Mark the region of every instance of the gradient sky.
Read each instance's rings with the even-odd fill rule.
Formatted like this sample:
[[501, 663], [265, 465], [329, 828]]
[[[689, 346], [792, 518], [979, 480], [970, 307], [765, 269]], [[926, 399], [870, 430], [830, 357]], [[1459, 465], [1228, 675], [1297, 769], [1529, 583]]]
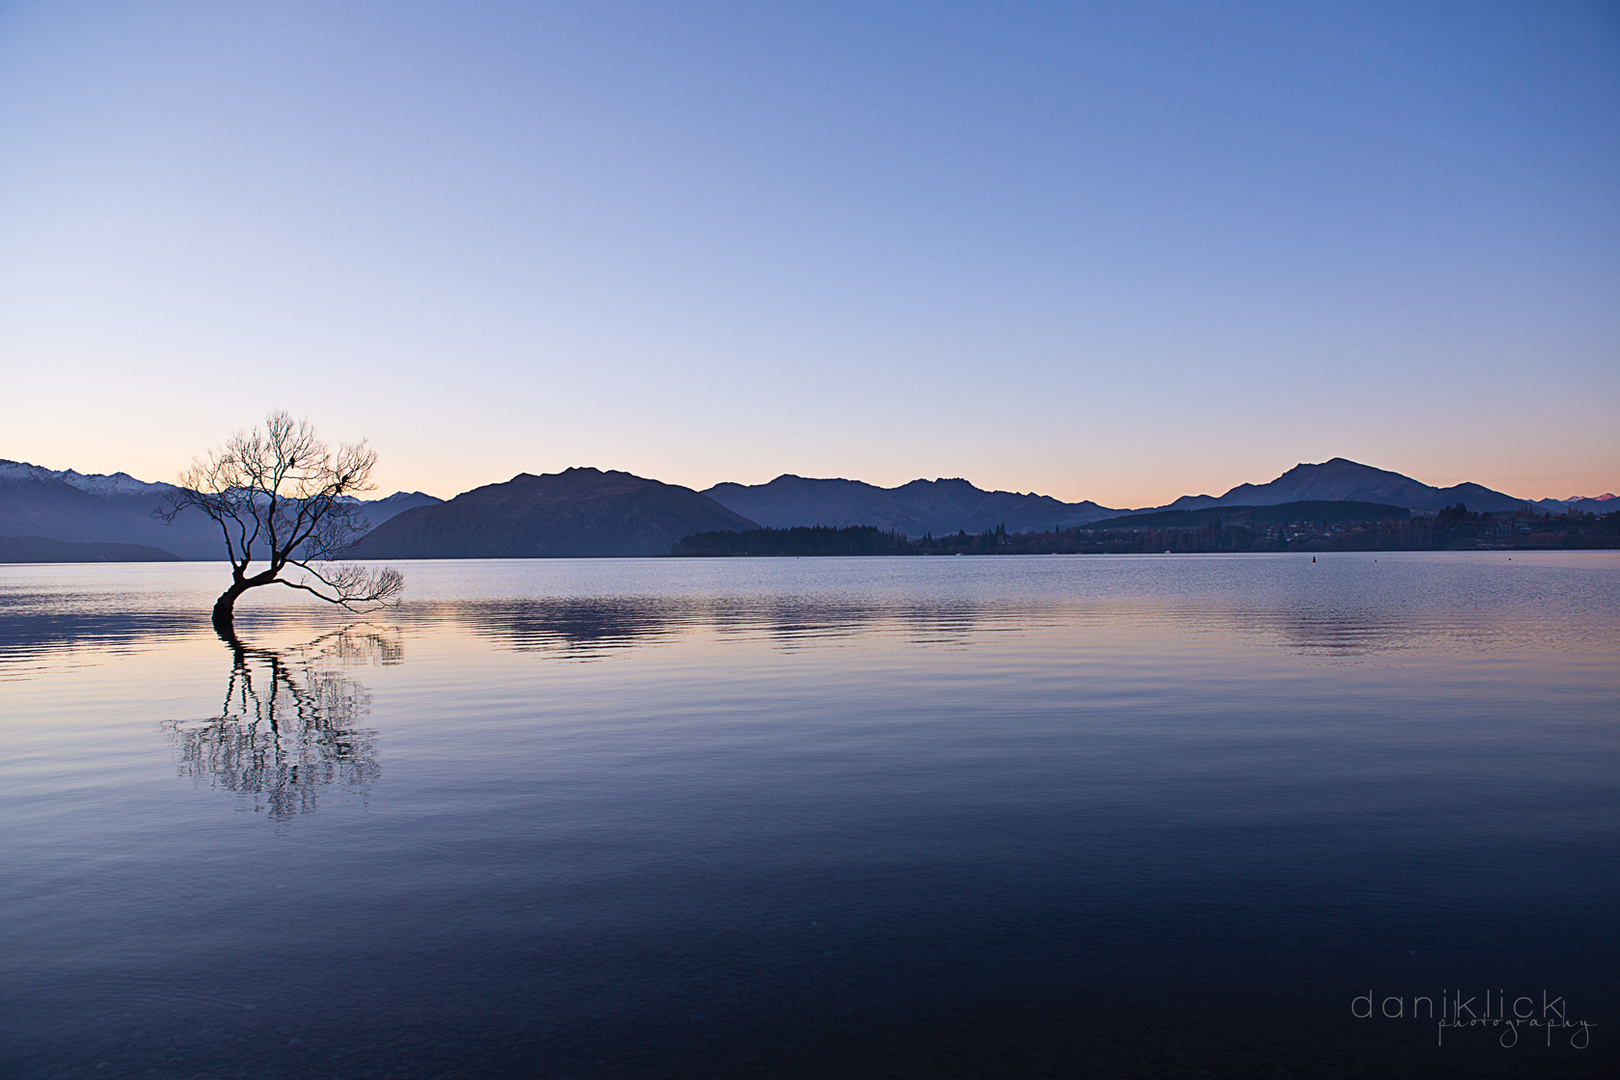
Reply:
[[1344, 456], [1444, 485], [1470, 479], [1529, 498], [1620, 490], [1620, 4], [981, 4], [0, 3], [0, 458], [169, 480], [197, 453], [277, 406], [309, 417], [332, 439], [368, 436], [381, 454], [380, 485], [446, 495], [517, 474], [593, 464], [690, 485], [765, 481], [783, 472], [897, 484], [922, 475], [1133, 507], [1270, 479], [1296, 463]]

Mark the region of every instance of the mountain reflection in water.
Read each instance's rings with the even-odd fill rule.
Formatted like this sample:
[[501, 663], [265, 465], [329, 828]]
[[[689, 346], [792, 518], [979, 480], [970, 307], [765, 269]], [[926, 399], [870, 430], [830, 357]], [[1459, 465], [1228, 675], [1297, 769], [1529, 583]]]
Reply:
[[[867, 600], [810, 596], [614, 596], [408, 602], [371, 616], [391, 627], [393, 662], [399, 662], [401, 635], [455, 629], [507, 649], [578, 661], [600, 660], [630, 649], [664, 644], [693, 633], [712, 632], [721, 638], [763, 639], [788, 650], [878, 634], [921, 646], [968, 647], [978, 635], [1058, 625], [1084, 630], [1145, 630], [1220, 636], [1242, 644], [1299, 654], [1355, 657], [1423, 649], [1453, 650], [1570, 636], [1570, 624], [1542, 631], [1533, 616], [1489, 620], [1417, 599], [1406, 605], [1327, 606], [1310, 598], [1170, 598], [1135, 596], [1096, 598], [936, 598]], [[117, 652], [157, 647], [178, 637], [209, 635], [206, 618], [193, 611], [7, 613], [0, 605], [0, 679], [30, 678], [37, 664], [79, 658], [88, 663]], [[329, 612], [297, 610], [247, 613], [242, 620], [244, 633], [313, 632], [333, 622]], [[1600, 617], [1572, 631], [1598, 640], [1614, 627], [1614, 613], [1597, 613]]]
[[1000, 608], [963, 600], [879, 603], [810, 597], [746, 597], [678, 598], [634, 597], [540, 598], [511, 601], [468, 601], [406, 605], [394, 614], [402, 626], [450, 625], [515, 651], [548, 653], [574, 660], [600, 659], [629, 648], [659, 644], [689, 633], [712, 631], [723, 637], [759, 637], [787, 648], [875, 632], [900, 632], [906, 640], [927, 644], [966, 643], [977, 628], [986, 623], [1029, 621], [1037, 613], [1022, 606]]

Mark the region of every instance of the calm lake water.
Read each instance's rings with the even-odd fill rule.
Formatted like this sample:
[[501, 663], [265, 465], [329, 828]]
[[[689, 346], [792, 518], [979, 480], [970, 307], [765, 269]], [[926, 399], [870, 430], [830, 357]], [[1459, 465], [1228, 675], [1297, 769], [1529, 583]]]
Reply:
[[[655, 560], [406, 563], [406, 603], [359, 621], [269, 589], [239, 610], [240, 652], [213, 637], [205, 617], [225, 573], [213, 564], [0, 567], [0, 1072], [9, 1077], [1615, 1075], [1620, 1014], [1620, 557], [1474, 553], [1434, 555]], [[1460, 989], [1464, 1018], [1530, 1012], [1538, 1023], [1438, 1029]]]

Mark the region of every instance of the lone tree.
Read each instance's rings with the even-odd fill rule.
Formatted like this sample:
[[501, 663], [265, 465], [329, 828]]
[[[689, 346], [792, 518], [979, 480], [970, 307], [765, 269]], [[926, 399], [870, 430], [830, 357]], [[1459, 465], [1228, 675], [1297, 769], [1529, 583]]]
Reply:
[[[332, 561], [366, 531], [370, 524], [359, 514], [353, 496], [374, 487], [368, 480], [377, 456], [364, 442], [340, 445], [334, 453], [308, 423], [281, 411], [269, 413], [263, 427], [233, 435], [224, 445], [195, 460], [180, 479], [180, 490], [156, 516], [167, 523], [189, 507], [198, 508], [221, 526], [233, 579], [213, 607], [212, 622], [219, 635], [234, 642], [234, 604], [250, 588], [275, 584], [305, 591], [344, 608], [386, 601], [403, 590], [403, 575], [395, 568], [372, 568]], [[297, 581], [284, 576], [293, 568], [301, 572]]]

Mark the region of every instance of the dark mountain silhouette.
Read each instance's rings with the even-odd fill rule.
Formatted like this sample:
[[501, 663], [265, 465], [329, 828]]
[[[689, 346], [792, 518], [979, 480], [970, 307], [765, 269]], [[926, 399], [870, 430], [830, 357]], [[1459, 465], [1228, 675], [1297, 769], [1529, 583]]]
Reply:
[[[185, 511], [169, 526], [152, 518], [152, 510], [166, 506], [170, 494], [180, 490], [171, 484], [142, 482], [122, 472], [110, 475], [84, 475], [71, 470], [55, 471], [21, 462], [0, 460], [0, 535], [37, 537], [70, 543], [136, 544], [161, 549], [184, 559], [208, 560], [225, 558], [223, 539], [217, 525], [196, 509]], [[383, 499], [359, 502], [373, 527], [407, 509], [441, 501], [419, 492], [400, 492]]]
[[172, 553], [149, 546], [125, 543], [71, 543], [33, 536], [12, 537], [0, 535], [0, 563], [48, 563], [180, 561]]
[[884, 488], [855, 480], [806, 478], [788, 474], [762, 485], [718, 484], [703, 493], [735, 512], [773, 528], [820, 525], [838, 528], [864, 524], [917, 537], [927, 533], [942, 534], [965, 530], [973, 534], [1004, 524], [1009, 531], [1042, 530], [1083, 524], [1122, 513], [1091, 502], [1067, 503], [1048, 496], [983, 490], [962, 479], [917, 480], [895, 488]]
[[1421, 511], [1436, 511], [1461, 501], [1474, 511], [1510, 512], [1533, 506], [1545, 510], [1556, 506], [1562, 513], [1562, 503], [1539, 503], [1513, 497], [1470, 482], [1439, 489], [1395, 472], [1374, 468], [1339, 457], [1320, 464], [1299, 464], [1268, 484], [1241, 484], [1217, 498], [1209, 495], [1185, 496], [1166, 506], [1144, 511], [1196, 509], [1211, 506], [1254, 506], [1306, 501], [1359, 501], [1393, 505]]
[[870, 525], [916, 537], [928, 532], [938, 536], [961, 531], [976, 534], [1003, 524], [1013, 533], [1080, 526], [1123, 515], [1224, 506], [1258, 506], [1297, 502], [1362, 502], [1433, 512], [1462, 500], [1471, 510], [1510, 511], [1531, 507], [1563, 514], [1563, 502], [1522, 500], [1469, 482], [1441, 489], [1394, 472], [1336, 458], [1322, 464], [1300, 464], [1268, 484], [1241, 484], [1221, 496], [1185, 496], [1168, 505], [1131, 510], [1110, 509], [1092, 502], [1066, 503], [1049, 496], [982, 490], [962, 479], [918, 480], [892, 489], [844, 479], [814, 479], [785, 474], [764, 485], [718, 484], [705, 492], [723, 505], [768, 527]]
[[[1472, 483], [1438, 488], [1394, 472], [1336, 458], [1321, 464], [1300, 464], [1267, 484], [1241, 484], [1220, 496], [1186, 496], [1165, 507], [1115, 511], [1092, 502], [1067, 503], [1048, 496], [983, 490], [963, 479], [919, 480], [891, 489], [845, 479], [812, 479], [787, 474], [763, 485], [720, 484], [702, 493], [617, 472], [578, 469], [543, 477], [520, 475], [508, 483], [479, 488], [446, 503], [416, 491], [360, 504], [375, 530], [354, 551], [377, 558], [638, 555], [665, 554], [677, 540], [696, 533], [766, 527], [863, 525], [910, 535], [980, 534], [1004, 525], [1010, 533], [1074, 528], [1117, 517], [1208, 508], [1270, 506], [1298, 502], [1362, 502], [1430, 513], [1462, 501], [1471, 511], [1511, 512], [1529, 507], [1558, 514], [1573, 510], [1601, 513], [1617, 504], [1611, 499], [1525, 501]], [[31, 537], [69, 543], [136, 544], [195, 560], [224, 557], [217, 525], [193, 509], [166, 526], [150, 516], [177, 489], [168, 484], [143, 482], [123, 473], [90, 476], [0, 460], [0, 536]]]
[[851, 526], [839, 528], [825, 526], [799, 527], [780, 529], [765, 528], [745, 531], [716, 531], [685, 537], [670, 552], [677, 556], [857, 556], [911, 554], [914, 548], [900, 533], [882, 531], [873, 526]]
[[754, 529], [756, 524], [692, 489], [613, 471], [574, 467], [558, 474], [520, 474], [507, 482], [474, 489], [442, 504], [412, 509], [376, 528], [353, 548], [354, 557], [382, 559], [583, 557], [666, 555], [681, 537], [708, 531]]

